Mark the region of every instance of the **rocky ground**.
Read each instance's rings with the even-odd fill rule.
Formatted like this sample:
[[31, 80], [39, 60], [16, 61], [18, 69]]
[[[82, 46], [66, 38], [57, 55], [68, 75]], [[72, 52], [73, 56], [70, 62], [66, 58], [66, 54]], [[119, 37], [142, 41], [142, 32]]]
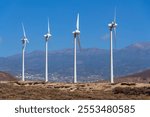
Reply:
[[61, 100], [59, 99], [66, 100], [102, 100], [109, 99], [107, 100], [113, 99], [117, 100], [130, 99], [136, 99], [140, 100], [142, 99], [146, 100], [150, 100], [150, 84], [148, 83], [122, 83], [111, 84], [109, 83], [81, 83], [77, 84], [67, 83], [54, 83], [34, 82], [28, 81], [24, 82], [18, 81], [0, 81], [0, 99], [7, 100], [14, 99], [12, 100], [21, 99], [26, 100], [30, 99], [51, 100]]

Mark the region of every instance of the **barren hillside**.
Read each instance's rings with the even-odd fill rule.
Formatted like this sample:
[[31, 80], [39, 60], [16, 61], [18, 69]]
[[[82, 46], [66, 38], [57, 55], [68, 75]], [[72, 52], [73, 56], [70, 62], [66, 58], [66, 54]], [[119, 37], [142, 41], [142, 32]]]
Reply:
[[90, 100], [95, 100], [113, 99], [146, 99], [144, 100], [150, 99], [150, 84], [146, 84], [138, 83], [139, 84], [131, 83], [120, 83], [116, 84], [102, 83], [81, 83], [77, 84], [65, 83], [54, 83], [34, 82], [8, 82], [4, 81], [0, 83], [0, 99], [26, 99], [24, 100], [33, 99], [37, 99], [44, 100], [42, 99], [53, 100], [63, 100], [61, 99], [68, 100], [77, 100], [75, 99], [85, 100], [89, 99]]
[[1, 72], [0, 70], [0, 81], [16, 81], [17, 79], [15, 77], [8, 73], [4, 72]]
[[149, 83], [150, 81], [150, 70], [144, 70], [146, 71], [141, 71], [141, 72], [129, 75], [124, 77], [118, 78], [115, 80], [118, 82], [131, 82], [144, 83]]

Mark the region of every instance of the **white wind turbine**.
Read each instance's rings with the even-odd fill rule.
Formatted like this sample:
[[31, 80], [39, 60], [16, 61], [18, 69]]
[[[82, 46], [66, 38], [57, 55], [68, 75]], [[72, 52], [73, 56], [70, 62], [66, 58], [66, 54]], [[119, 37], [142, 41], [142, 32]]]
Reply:
[[80, 42], [80, 37], [79, 24], [79, 13], [77, 16], [76, 29], [77, 30], [73, 31], [74, 39], [74, 83], [77, 83], [77, 65], [76, 60], [77, 62], [76, 57], [76, 53], [77, 49], [76, 51], [77, 46], [76, 48], [77, 44], [77, 41], [80, 49], [81, 49]]
[[22, 81], [25, 81], [24, 72], [24, 55], [26, 46], [27, 42], [28, 44], [29, 42], [26, 36], [25, 29], [23, 24], [22, 22], [23, 35], [23, 37], [21, 41], [22, 41]]
[[113, 30], [114, 32], [115, 37], [114, 35], [115, 39], [116, 37], [116, 29], [117, 25], [116, 20], [116, 10], [115, 8], [114, 21], [111, 22], [113, 23], [108, 24], [108, 26], [110, 30], [110, 73], [111, 83], [114, 83], [114, 79], [113, 66]]
[[48, 41], [50, 38], [52, 36], [50, 32], [49, 19], [48, 20], [48, 30], [47, 34], [44, 35], [44, 36], [46, 43], [46, 56], [45, 69], [45, 82], [48, 82]]

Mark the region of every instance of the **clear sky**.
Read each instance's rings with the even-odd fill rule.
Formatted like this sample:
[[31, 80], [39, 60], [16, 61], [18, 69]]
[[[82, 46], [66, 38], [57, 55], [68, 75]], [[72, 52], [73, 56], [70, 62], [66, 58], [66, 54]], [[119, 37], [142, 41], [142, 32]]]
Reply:
[[21, 22], [23, 22], [25, 26], [27, 36], [30, 42], [27, 47], [27, 51], [30, 52], [36, 50], [45, 50], [45, 43], [43, 35], [47, 32], [47, 19], [49, 16], [51, 29], [52, 37], [49, 43], [49, 50], [58, 50], [66, 48], [73, 48], [73, 38], [72, 31], [75, 31], [76, 16], [79, 11], [80, 15], [80, 22], [81, 40], [82, 48], [109, 48], [109, 35], [108, 24], [113, 20], [114, 10], [117, 6], [117, 25], [118, 23], [117, 32], [117, 47], [122, 48], [136, 42], [150, 41], [150, 0], [0, 0], [0, 56], [7, 56], [19, 53], [21, 53], [21, 39], [23, 35], [22, 31]]

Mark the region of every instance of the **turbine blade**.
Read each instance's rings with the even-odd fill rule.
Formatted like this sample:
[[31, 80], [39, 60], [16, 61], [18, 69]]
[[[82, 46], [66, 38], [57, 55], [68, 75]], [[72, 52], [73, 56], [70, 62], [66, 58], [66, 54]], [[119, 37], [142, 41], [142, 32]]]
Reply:
[[48, 19], [48, 32], [50, 35], [50, 29], [49, 18]]
[[116, 33], [116, 29], [115, 27], [113, 31], [114, 33], [114, 38], [115, 50], [117, 45]]
[[114, 22], [116, 22], [116, 8], [115, 6], [114, 15]]
[[80, 40], [80, 36], [78, 36], [77, 40], [80, 51], [81, 51], [81, 45]]
[[24, 43], [22, 48], [25, 50], [26, 48], [26, 42]]
[[116, 28], [114, 28], [114, 34], [116, 38]]
[[79, 30], [79, 12], [77, 16], [76, 29]]
[[24, 24], [22, 22], [22, 26], [24, 37], [26, 37], [25, 28], [24, 29]]
[[27, 43], [29, 43], [29, 40], [27, 38]]

